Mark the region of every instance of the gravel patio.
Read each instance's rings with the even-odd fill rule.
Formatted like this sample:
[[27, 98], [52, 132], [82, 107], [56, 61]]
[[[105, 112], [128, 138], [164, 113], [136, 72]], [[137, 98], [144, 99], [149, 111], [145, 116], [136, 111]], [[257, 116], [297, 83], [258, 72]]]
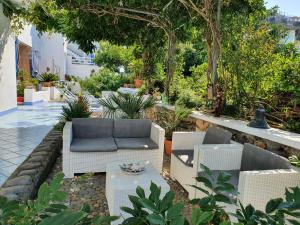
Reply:
[[[91, 206], [92, 214], [95, 215], [109, 215], [107, 202], [105, 195], [105, 173], [98, 173], [96, 174], [85, 174], [80, 176], [76, 176], [72, 179], [65, 179], [63, 183], [63, 187], [64, 191], [68, 194], [68, 204], [70, 205], [71, 209], [78, 210], [83, 204], [87, 204]], [[188, 197], [188, 193], [181, 187], [179, 183], [170, 179], [170, 157], [164, 155], [163, 171], [162, 176], [167, 182], [170, 186], [171, 190], [175, 191], [175, 200], [179, 201], [184, 203], [184, 215], [187, 217], [191, 216], [192, 206], [189, 202]], [[62, 155], [57, 160], [54, 166], [52, 171], [47, 179], [47, 182], [50, 182], [55, 174], [62, 171]]]

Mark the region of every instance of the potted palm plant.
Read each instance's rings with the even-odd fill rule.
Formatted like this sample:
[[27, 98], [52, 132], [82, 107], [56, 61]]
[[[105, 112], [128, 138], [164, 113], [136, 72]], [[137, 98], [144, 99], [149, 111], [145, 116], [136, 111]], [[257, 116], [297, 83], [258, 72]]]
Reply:
[[171, 114], [170, 110], [163, 108], [159, 111], [156, 114], [156, 123], [160, 125], [161, 127], [165, 129], [165, 152], [167, 155], [171, 155], [172, 151], [172, 135], [174, 131], [179, 130], [186, 129], [186, 125], [185, 120], [190, 114], [192, 110], [182, 107], [184, 106], [176, 106], [173, 114], [172, 112]]
[[57, 74], [49, 73], [48, 72], [41, 74], [41, 76], [39, 78], [40, 83], [41, 82], [44, 87], [47, 87], [54, 86], [54, 83], [57, 81], [59, 81], [59, 78]]
[[137, 119], [142, 118], [144, 115], [145, 110], [151, 108], [155, 105], [155, 100], [152, 96], [146, 99], [145, 100], [143, 96], [137, 96], [129, 94], [119, 93], [117, 94], [112, 94], [109, 98], [105, 99], [99, 99], [100, 104], [104, 107], [104, 109], [103, 113], [105, 117], [114, 118], [118, 118]]

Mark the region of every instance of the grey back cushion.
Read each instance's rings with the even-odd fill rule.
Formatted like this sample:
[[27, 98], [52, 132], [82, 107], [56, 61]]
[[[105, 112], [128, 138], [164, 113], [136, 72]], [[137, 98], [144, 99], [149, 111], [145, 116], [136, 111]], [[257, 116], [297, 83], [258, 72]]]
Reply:
[[151, 127], [151, 120], [145, 119], [118, 119], [114, 121], [114, 127], [113, 136], [116, 138], [141, 138], [150, 137]]
[[76, 118], [72, 120], [72, 124], [73, 136], [75, 138], [101, 138], [112, 137], [113, 133], [113, 120], [111, 119], [88, 118], [87, 118]]
[[284, 169], [289, 169], [292, 167], [291, 166], [290, 162], [286, 159], [282, 157], [267, 150], [265, 150], [256, 146], [246, 143], [243, 149], [241, 167], [241, 171], [265, 170]]
[[224, 129], [217, 127], [210, 127], [207, 131], [206, 133], [202, 144], [230, 144], [230, 141], [232, 137], [232, 133]]

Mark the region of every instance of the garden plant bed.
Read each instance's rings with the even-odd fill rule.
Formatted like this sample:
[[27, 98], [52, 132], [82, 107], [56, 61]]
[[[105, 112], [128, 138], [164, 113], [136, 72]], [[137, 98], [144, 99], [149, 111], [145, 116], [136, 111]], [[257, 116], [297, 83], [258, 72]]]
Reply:
[[[87, 204], [91, 206], [92, 214], [95, 215], [109, 215], [107, 202], [105, 195], [105, 173], [100, 173], [96, 174], [87, 174], [79, 176], [76, 176], [72, 179], [65, 179], [63, 183], [63, 190], [67, 193], [68, 197], [67, 204], [71, 206], [69, 207], [74, 210], [79, 210], [83, 204]], [[192, 210], [192, 206], [189, 202], [188, 197], [188, 193], [181, 187], [179, 183], [170, 179], [170, 157], [164, 155], [163, 171], [162, 175], [167, 182], [175, 193], [175, 201], [179, 201], [184, 203], [184, 215], [188, 218], [190, 218]], [[47, 182], [51, 182], [55, 174], [56, 174], [62, 171], [62, 157], [60, 156], [57, 160], [54, 166], [52, 171], [47, 179]]]

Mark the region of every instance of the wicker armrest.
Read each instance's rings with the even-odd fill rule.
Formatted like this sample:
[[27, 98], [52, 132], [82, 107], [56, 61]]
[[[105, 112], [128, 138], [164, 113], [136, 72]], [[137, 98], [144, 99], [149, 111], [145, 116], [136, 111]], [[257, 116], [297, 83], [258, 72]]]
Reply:
[[172, 137], [172, 149], [175, 150], [181, 150], [194, 149], [194, 146], [202, 143], [205, 135], [205, 132], [173, 132]]
[[243, 149], [243, 145], [237, 143], [235, 144], [204, 144], [196, 145], [194, 151], [194, 162], [196, 161], [195, 165], [199, 166], [198, 171], [201, 171], [200, 167], [200, 163], [206, 166], [212, 170], [240, 170], [241, 165], [241, 161]]
[[63, 129], [63, 149], [65, 150], [69, 150], [73, 137], [72, 126], [72, 122], [66, 122], [66, 123]]
[[291, 169], [284, 169], [280, 170], [276, 170], [254, 171], [246, 171], [240, 172], [238, 190], [240, 194], [239, 198], [244, 205], [251, 204], [257, 209], [264, 210], [266, 203], [271, 199], [277, 198], [284, 197], [285, 189], [291, 187], [300, 186], [300, 174], [298, 171]]
[[162, 146], [163, 148], [164, 144], [165, 130], [158, 125], [154, 123], [152, 123], [151, 128], [151, 134], [150, 136], [153, 141], [161, 147]]

